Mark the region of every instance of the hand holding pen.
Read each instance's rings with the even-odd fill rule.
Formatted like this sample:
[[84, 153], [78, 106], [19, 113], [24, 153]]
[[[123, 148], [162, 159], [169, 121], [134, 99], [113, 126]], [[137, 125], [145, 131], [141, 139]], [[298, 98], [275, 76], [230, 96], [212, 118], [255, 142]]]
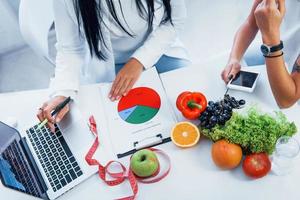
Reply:
[[55, 97], [49, 101], [43, 104], [44, 105], [40, 108], [39, 109], [37, 116], [38, 118], [41, 122], [39, 126], [39, 128], [47, 124], [48, 127], [50, 128], [51, 132], [55, 132], [55, 128], [54, 124], [57, 123], [59, 123], [68, 112], [69, 110], [69, 103], [71, 100], [71, 98], [69, 97], [58, 96], [56, 97]]

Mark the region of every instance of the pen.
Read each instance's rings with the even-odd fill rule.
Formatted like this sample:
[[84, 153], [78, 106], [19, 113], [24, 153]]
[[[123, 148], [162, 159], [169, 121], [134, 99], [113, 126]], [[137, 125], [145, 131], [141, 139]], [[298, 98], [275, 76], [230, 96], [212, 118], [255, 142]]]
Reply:
[[[233, 75], [232, 74], [228, 76], [228, 77], [229, 80], [230, 82], [233, 77]], [[228, 93], [229, 89], [227, 86], [227, 89], [224, 95], [224, 96]]]
[[[52, 113], [51, 112], [51, 116], [53, 116], [59, 112], [71, 101], [71, 97], [67, 97], [69, 98], [66, 98], [63, 102], [56, 106], [56, 107]], [[43, 127], [44, 125], [48, 123], [48, 119], [47, 118], [45, 119], [38, 125], [37, 129], [39, 129]]]

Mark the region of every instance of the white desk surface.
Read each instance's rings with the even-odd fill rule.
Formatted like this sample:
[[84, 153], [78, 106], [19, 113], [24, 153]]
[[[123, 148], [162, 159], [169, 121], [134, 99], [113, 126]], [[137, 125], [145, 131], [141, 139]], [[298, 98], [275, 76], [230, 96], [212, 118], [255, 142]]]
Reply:
[[[192, 148], [186, 149], [182, 149], [178, 148], [171, 143], [159, 146], [171, 157], [172, 164], [172, 168], [168, 177], [160, 182], [155, 184], [147, 185], [139, 184], [139, 190], [138, 199], [145, 200], [176, 199], [193, 200], [197, 199], [210, 200], [235, 200], [239, 199], [248, 200], [280, 200], [284, 199], [295, 200], [300, 200], [300, 171], [298, 166], [300, 166], [300, 158], [298, 156], [296, 169], [290, 174], [286, 176], [276, 176], [271, 173], [267, 176], [261, 179], [255, 180], [248, 179], [243, 173], [240, 167], [231, 171], [223, 171], [217, 168], [212, 161], [210, 154], [211, 142], [203, 138], [198, 145]], [[220, 71], [225, 62], [222, 60], [200, 65], [161, 74], [161, 77], [169, 99], [173, 106], [175, 106], [175, 101], [179, 93], [186, 90], [199, 91], [203, 92], [209, 100], [216, 100], [221, 98], [225, 91], [225, 87], [220, 78]], [[30, 91], [26, 92], [0, 94], [0, 120], [10, 116], [17, 117], [20, 127], [30, 124], [35, 120], [35, 113], [41, 102], [47, 99], [46, 91]], [[96, 174], [59, 198], [59, 200], [65, 200], [70, 199], [75, 200], [90, 199], [88, 200], [99, 199], [108, 200], [129, 195], [131, 191], [128, 182], [116, 187], [108, 187], [99, 179]], [[238, 98], [242, 98], [246, 100], [248, 104], [256, 103], [265, 111], [278, 110], [276, 103], [273, 98], [268, 82], [266, 79], [265, 67], [261, 66], [259, 67], [251, 68], [262, 72], [256, 90], [251, 94], [234, 91], [230, 91], [230, 94]], [[79, 98], [80, 106], [86, 113], [92, 113], [97, 116], [97, 106], [86, 97], [94, 90], [94, 86], [86, 86], [82, 88]], [[6, 188], [0, 184], [0, 197], [7, 199], [15, 199], [30, 200], [34, 198]], [[297, 105], [289, 109], [283, 111], [290, 120], [295, 120], [299, 128], [299, 115], [300, 107]], [[178, 120], [184, 120], [177, 111]]]

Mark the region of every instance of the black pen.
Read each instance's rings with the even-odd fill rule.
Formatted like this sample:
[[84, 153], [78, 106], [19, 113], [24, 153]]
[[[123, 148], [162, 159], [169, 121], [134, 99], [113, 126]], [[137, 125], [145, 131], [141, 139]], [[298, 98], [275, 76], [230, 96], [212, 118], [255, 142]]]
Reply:
[[[56, 106], [54, 110], [51, 114], [51, 116], [53, 116], [57, 114], [59, 112], [71, 101], [71, 97], [67, 97], [69, 98], [66, 98], [63, 102]], [[39, 129], [43, 127], [44, 125], [48, 123], [48, 119], [47, 118], [45, 119], [38, 125], [37, 129]]]

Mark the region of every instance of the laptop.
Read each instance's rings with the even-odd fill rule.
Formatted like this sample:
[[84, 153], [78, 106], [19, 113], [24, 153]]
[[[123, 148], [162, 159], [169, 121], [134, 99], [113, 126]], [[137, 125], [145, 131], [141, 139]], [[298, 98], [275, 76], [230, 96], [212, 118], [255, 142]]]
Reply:
[[92, 175], [97, 172], [97, 168], [92, 168], [88, 166], [84, 158], [88, 150], [94, 139], [90, 133], [87, 125], [82, 119], [78, 110], [72, 108], [70, 113], [64, 119], [60, 124], [55, 125], [55, 133], [53, 134], [48, 128], [44, 127], [37, 129], [37, 125], [21, 132], [1, 122], [0, 123], [0, 178], [3, 185], [9, 188], [37, 197], [44, 199], [55, 199], [78, 184], [82, 182]]

